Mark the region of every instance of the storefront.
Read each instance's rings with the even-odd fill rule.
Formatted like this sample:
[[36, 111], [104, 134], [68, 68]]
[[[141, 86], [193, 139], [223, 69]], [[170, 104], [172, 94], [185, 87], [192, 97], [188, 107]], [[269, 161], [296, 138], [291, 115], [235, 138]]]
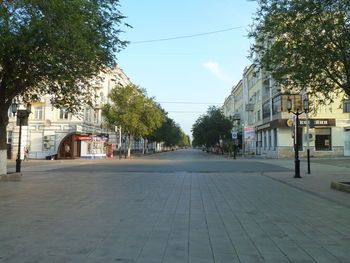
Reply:
[[91, 136], [76, 136], [76, 141], [80, 142], [80, 158], [94, 159], [101, 158], [106, 158], [109, 153], [111, 152], [110, 147], [113, 147], [113, 145], [107, 143], [108, 138], [107, 137]]
[[[298, 138], [297, 139], [300, 156], [306, 155], [306, 149], [307, 141], [309, 139], [311, 155], [316, 157], [327, 156], [344, 156], [344, 144], [343, 142], [344, 132], [342, 128], [336, 126], [336, 119], [309, 119], [309, 135], [306, 134], [306, 119], [300, 119], [299, 124]], [[293, 157], [294, 153], [294, 142], [295, 128], [293, 120], [289, 119], [279, 119], [256, 127], [256, 154], [262, 154], [268, 157], [279, 158], [284, 158]]]

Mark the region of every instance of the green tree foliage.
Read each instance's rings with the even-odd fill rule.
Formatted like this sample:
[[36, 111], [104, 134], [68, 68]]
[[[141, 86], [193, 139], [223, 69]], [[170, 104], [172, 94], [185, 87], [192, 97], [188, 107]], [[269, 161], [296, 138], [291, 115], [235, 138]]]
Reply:
[[6, 149], [6, 127], [8, 123], [7, 111], [15, 97], [19, 95], [27, 101], [38, 100], [43, 94], [51, 94], [51, 101], [54, 106], [65, 105], [73, 112], [77, 111], [85, 103], [91, 102], [91, 97], [92, 88], [89, 84], [90, 79], [96, 76], [100, 71], [114, 63], [116, 52], [125, 46], [126, 42], [121, 41], [118, 37], [123, 16], [118, 10], [118, 0], [72, 0], [68, 1], [58, 0], [3, 0], [0, 5], [0, 151]]
[[147, 138], [151, 141], [164, 142], [165, 146], [171, 147], [176, 146], [183, 146], [184, 140], [183, 136], [185, 136], [181, 129], [179, 125], [174, 122], [171, 118], [167, 117], [166, 118], [165, 120], [162, 124], [158, 129], [154, 130], [154, 132]]
[[[109, 97], [113, 103], [105, 105], [102, 111], [104, 117], [107, 125], [111, 128], [115, 126], [121, 126], [124, 132], [130, 137], [140, 138], [151, 134], [155, 129], [159, 128], [164, 121], [165, 117], [164, 113], [154, 101], [153, 98], [147, 98], [145, 90], [144, 90], [132, 84], [125, 87], [117, 86], [111, 90]], [[129, 156], [130, 154], [130, 143], [129, 145]]]
[[183, 132], [181, 132], [181, 141], [179, 145], [179, 146], [183, 146], [186, 147], [191, 145], [190, 138], [190, 137]]
[[225, 117], [221, 109], [216, 107], [210, 107], [205, 115], [200, 116], [196, 121], [192, 127], [193, 143], [194, 146], [203, 146], [210, 147], [214, 146], [218, 143], [220, 139], [230, 138], [230, 133], [234, 124], [230, 118]]
[[314, 94], [323, 94], [327, 99], [331, 100], [330, 94], [344, 92], [350, 98], [350, 22], [349, 18], [350, 10], [350, 0], [257, 0], [259, 7], [250, 35], [257, 41], [252, 47], [251, 53], [257, 63], [265, 70], [270, 73], [277, 82], [287, 88], [299, 90], [306, 87]]

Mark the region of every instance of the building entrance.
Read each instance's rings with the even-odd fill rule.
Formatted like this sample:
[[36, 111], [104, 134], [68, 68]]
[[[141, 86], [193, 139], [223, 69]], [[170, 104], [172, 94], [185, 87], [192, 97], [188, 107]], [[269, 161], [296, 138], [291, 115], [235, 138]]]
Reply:
[[58, 158], [61, 159], [66, 159], [79, 158], [80, 156], [80, 141], [75, 140], [76, 135], [74, 134], [69, 134], [71, 135], [67, 135], [61, 142], [59, 146], [58, 153]]

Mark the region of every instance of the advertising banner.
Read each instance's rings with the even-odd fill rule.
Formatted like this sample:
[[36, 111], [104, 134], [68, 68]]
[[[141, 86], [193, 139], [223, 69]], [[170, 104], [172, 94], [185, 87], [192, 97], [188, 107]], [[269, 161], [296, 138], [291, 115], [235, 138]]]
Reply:
[[244, 127], [244, 140], [247, 141], [254, 141], [255, 139], [255, 131], [254, 127]]

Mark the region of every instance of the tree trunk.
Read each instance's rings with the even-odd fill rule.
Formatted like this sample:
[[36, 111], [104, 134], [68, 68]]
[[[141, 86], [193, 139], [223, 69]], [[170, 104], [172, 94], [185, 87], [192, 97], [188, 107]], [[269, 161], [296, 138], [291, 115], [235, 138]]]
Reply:
[[7, 116], [8, 111], [7, 110], [9, 109], [0, 108], [0, 175], [7, 174], [7, 138], [6, 129], [8, 122], [8, 114]]
[[131, 135], [128, 135], [128, 149], [127, 156], [130, 157], [131, 155]]

